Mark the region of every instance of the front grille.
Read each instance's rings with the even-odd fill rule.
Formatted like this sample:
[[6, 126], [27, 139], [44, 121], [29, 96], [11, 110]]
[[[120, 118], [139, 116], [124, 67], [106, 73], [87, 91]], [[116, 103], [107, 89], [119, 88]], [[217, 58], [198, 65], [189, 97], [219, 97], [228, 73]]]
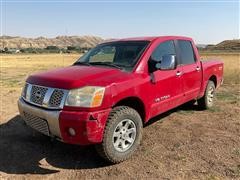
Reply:
[[27, 125], [40, 132], [44, 134], [49, 136], [50, 135], [47, 121], [34, 115], [24, 112], [23, 113], [25, 118], [24, 119]]
[[48, 88], [37, 86], [32, 86], [32, 89], [30, 99], [32, 102], [37, 104], [42, 105], [45, 95], [48, 89]]
[[33, 84], [26, 83], [22, 93], [22, 98], [23, 96], [24, 100], [32, 104], [42, 107], [52, 109], [62, 109], [64, 104], [65, 99], [67, 95], [68, 91], [63, 89], [58, 89], [47, 87], [40, 86], [36, 85], [31, 85]]
[[49, 106], [52, 107], [59, 107], [62, 101], [62, 99], [64, 95], [64, 94], [63, 90], [56, 89], [54, 90], [49, 102]]

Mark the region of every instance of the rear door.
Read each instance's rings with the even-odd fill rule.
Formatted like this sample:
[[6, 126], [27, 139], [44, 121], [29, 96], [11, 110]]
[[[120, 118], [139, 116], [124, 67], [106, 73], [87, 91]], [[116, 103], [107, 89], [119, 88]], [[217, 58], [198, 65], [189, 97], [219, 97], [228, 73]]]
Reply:
[[[153, 116], [177, 106], [177, 105], [181, 104], [182, 96], [183, 96], [182, 81], [181, 73], [182, 71], [182, 67], [177, 65], [176, 69], [170, 70], [158, 70], [154, 72], [153, 71], [154, 80], [155, 78], [155, 83], [151, 83], [151, 92], [153, 96], [151, 111], [152, 109], [152, 116]], [[152, 58], [157, 60], [157, 59], [161, 60], [164, 55], [176, 55], [176, 53], [175, 44], [173, 40], [171, 40], [160, 43], [153, 52], [151, 56]]]
[[198, 95], [200, 91], [202, 78], [201, 71], [201, 65], [199, 60], [198, 62], [194, 53], [192, 42], [187, 40], [178, 40], [177, 43], [177, 48], [180, 58], [180, 62], [182, 69], [182, 74], [183, 90], [185, 98], [184, 97], [185, 101], [188, 101], [196, 98]]

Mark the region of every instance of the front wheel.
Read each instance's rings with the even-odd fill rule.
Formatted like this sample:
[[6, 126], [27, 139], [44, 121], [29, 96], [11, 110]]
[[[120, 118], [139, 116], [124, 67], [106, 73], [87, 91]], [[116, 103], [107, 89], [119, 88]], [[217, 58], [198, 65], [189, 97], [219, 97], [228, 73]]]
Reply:
[[125, 106], [119, 106], [114, 108], [110, 114], [105, 128], [103, 140], [101, 144], [96, 145], [96, 149], [100, 156], [109, 161], [113, 163], [119, 163], [131, 157], [138, 147], [140, 143], [142, 136], [142, 120], [140, 116], [137, 111], [129, 107]]
[[213, 81], [208, 81], [208, 82], [205, 92], [204, 96], [198, 100], [198, 104], [201, 109], [208, 109], [212, 107], [213, 106], [215, 91], [215, 85]]

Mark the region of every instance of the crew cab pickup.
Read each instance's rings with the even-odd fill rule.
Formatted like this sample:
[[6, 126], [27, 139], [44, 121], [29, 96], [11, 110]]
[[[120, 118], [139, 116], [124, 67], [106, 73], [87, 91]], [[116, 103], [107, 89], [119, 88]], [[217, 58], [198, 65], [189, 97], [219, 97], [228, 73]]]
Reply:
[[171, 36], [155, 37], [130, 38], [105, 42], [98, 45], [85, 54], [71, 66], [32, 75], [28, 77], [18, 102], [19, 111], [23, 119], [27, 125], [46, 135], [53, 137], [65, 143], [84, 145], [95, 144], [97, 151], [104, 158], [113, 163], [118, 163], [127, 159], [135, 152], [141, 141], [142, 129], [143, 125], [155, 116], [190, 101], [196, 101], [201, 108], [206, 109], [213, 107], [215, 91], [221, 84], [223, 80], [223, 62], [216, 60], [201, 62], [198, 51], [192, 39], [187, 37]]

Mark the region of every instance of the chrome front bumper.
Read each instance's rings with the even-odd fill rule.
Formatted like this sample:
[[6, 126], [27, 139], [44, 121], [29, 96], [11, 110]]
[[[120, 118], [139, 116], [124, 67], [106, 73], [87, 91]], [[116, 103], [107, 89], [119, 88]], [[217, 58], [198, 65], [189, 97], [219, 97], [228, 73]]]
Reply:
[[[48, 110], [31, 105], [27, 104], [21, 97], [18, 101], [18, 106], [20, 114], [24, 121], [28, 124], [26, 114], [28, 114], [32, 117], [37, 118], [35, 119], [39, 118], [39, 119], [47, 122], [49, 133], [48, 135], [62, 139], [60, 129], [59, 122], [59, 118], [60, 110]], [[34, 127], [33, 128], [39, 131], [39, 129]], [[39, 128], [41, 128], [40, 126]]]

